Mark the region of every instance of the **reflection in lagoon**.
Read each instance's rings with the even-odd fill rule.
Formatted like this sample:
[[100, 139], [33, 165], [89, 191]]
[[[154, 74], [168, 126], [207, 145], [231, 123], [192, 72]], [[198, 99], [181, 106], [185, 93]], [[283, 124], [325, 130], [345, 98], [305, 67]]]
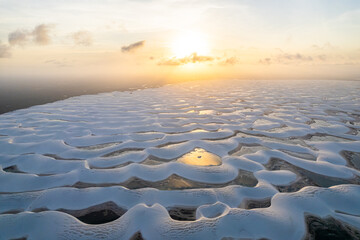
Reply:
[[199, 148], [195, 148], [194, 150], [184, 155], [177, 160], [179, 162], [191, 165], [204, 166], [214, 166], [221, 165], [222, 162], [220, 157], [203, 149]]

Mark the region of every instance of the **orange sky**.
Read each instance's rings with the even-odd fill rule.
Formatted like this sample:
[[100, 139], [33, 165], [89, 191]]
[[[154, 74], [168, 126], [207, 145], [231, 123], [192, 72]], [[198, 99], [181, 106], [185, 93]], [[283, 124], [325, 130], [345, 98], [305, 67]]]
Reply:
[[220, 78], [267, 79], [279, 78], [292, 79], [360, 79], [360, 1], [350, 0], [334, 2], [325, 1], [293, 0], [258, 1], [174, 1], [109, 1], [105, 3], [98, 1], [43, 1], [36, 0], [18, 1], [2, 0], [0, 4], [0, 79], [46, 79], [57, 78], [73, 80], [90, 78], [99, 79], [111, 79], [111, 81], [160, 80], [168, 82], [184, 80]]

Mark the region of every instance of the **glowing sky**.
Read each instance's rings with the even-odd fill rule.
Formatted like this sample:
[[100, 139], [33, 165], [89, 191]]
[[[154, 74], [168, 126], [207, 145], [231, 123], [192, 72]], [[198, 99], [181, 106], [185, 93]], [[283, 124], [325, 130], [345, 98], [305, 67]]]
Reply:
[[360, 79], [360, 8], [360, 0], [329, 1], [325, 0], [232, 0], [215, 1], [135, 0], [130, 1], [96, 0], [83, 1], [79, 0], [46, 1], [34, 0], [15, 1], [11, 0], [0, 0], [0, 78], [47, 78], [52, 75], [70, 78], [92, 77], [118, 79], [166, 79], [170, 81], [187, 79], [218, 78], [315, 78]]

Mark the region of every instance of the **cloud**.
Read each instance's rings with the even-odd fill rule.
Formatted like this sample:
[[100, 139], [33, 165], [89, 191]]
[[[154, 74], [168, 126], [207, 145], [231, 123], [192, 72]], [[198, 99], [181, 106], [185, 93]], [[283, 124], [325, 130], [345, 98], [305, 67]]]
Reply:
[[261, 64], [268, 65], [272, 64], [272, 59], [270, 58], [263, 58], [265, 59], [260, 59], [259, 62]]
[[317, 61], [315, 60], [325, 61], [326, 59], [326, 55], [318, 55], [316, 56], [306, 55], [298, 53], [294, 54], [286, 53], [282, 53], [274, 56], [261, 59], [259, 61], [260, 64], [268, 65], [273, 64], [290, 64], [307, 63], [311, 63]]
[[196, 54], [198, 53], [194, 53], [190, 55], [183, 58], [176, 58], [176, 57], [165, 59], [159, 62], [158, 65], [164, 65], [173, 66], [182, 65], [190, 63], [206, 62], [215, 60], [214, 59], [214, 58], [210, 56], [200, 56]]
[[182, 65], [190, 63], [211, 62], [218, 65], [223, 66], [230, 65], [234, 65], [239, 63], [238, 59], [236, 56], [228, 57], [222, 57], [202, 56], [195, 53], [191, 54], [191, 55], [181, 58], [174, 57], [161, 60], [158, 64], [159, 65], [175, 66]]
[[209, 56], [198, 56], [197, 53], [192, 53], [194, 54], [190, 55], [190, 58], [191, 62], [195, 63], [196, 62], [212, 61], [214, 60], [214, 58]]
[[286, 63], [288, 61], [313, 61], [313, 58], [310, 56], [299, 54], [300, 53], [292, 54], [285, 53], [283, 54], [279, 54], [277, 58], [279, 62], [283, 62]]
[[10, 46], [6, 44], [2, 44], [0, 40], [0, 58], [7, 58], [11, 57]]
[[8, 36], [8, 41], [10, 45], [15, 46], [13, 45], [18, 45], [22, 46], [25, 45], [28, 40], [29, 33], [25, 30], [17, 30], [13, 32], [11, 32]]
[[91, 33], [87, 31], [79, 31], [72, 34], [71, 33], [71, 38], [72, 38], [75, 45], [84, 46], [88, 46], [92, 45], [93, 41], [93, 39]]
[[220, 64], [221, 65], [234, 65], [238, 63], [240, 61], [238, 61], [237, 57], [233, 56], [233, 57], [226, 58], [221, 61]]
[[321, 61], [326, 61], [327, 59], [327, 55], [323, 54], [317, 56], [315, 57]]
[[53, 59], [47, 60], [43, 62], [46, 64], [51, 65], [59, 68], [70, 67], [73, 65], [65, 58], [61, 60]]
[[34, 31], [22, 30], [18, 30], [11, 32], [8, 36], [8, 41], [11, 46], [13, 46], [18, 45], [23, 46], [28, 43], [31, 38], [34, 43], [35, 43], [39, 45], [46, 45], [50, 43], [51, 41], [50, 32], [53, 27], [52, 25], [41, 24], [36, 26], [33, 30]]
[[53, 26], [51, 25], [41, 24], [37, 26], [36, 26], [32, 32], [31, 35], [33, 36], [33, 40], [36, 44], [41, 45], [46, 45], [50, 43], [51, 41], [50, 32]]
[[127, 46], [123, 46], [121, 49], [121, 51], [125, 53], [126, 52], [132, 52], [141, 47], [144, 45], [145, 41], [143, 40], [144, 41], [139, 41], [134, 43]]
[[328, 42], [322, 45], [317, 45], [315, 44], [311, 46], [311, 49], [317, 51], [328, 51], [337, 50], [340, 48], [336, 46], [335, 46]]

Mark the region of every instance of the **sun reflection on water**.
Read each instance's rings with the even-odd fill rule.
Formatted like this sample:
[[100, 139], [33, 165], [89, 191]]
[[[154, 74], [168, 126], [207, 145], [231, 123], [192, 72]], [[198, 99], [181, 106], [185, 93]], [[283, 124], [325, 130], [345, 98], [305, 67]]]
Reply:
[[177, 160], [177, 161], [185, 164], [201, 166], [214, 166], [221, 165], [222, 162], [220, 157], [205, 150], [200, 148], [197, 148], [192, 151], [184, 155]]

